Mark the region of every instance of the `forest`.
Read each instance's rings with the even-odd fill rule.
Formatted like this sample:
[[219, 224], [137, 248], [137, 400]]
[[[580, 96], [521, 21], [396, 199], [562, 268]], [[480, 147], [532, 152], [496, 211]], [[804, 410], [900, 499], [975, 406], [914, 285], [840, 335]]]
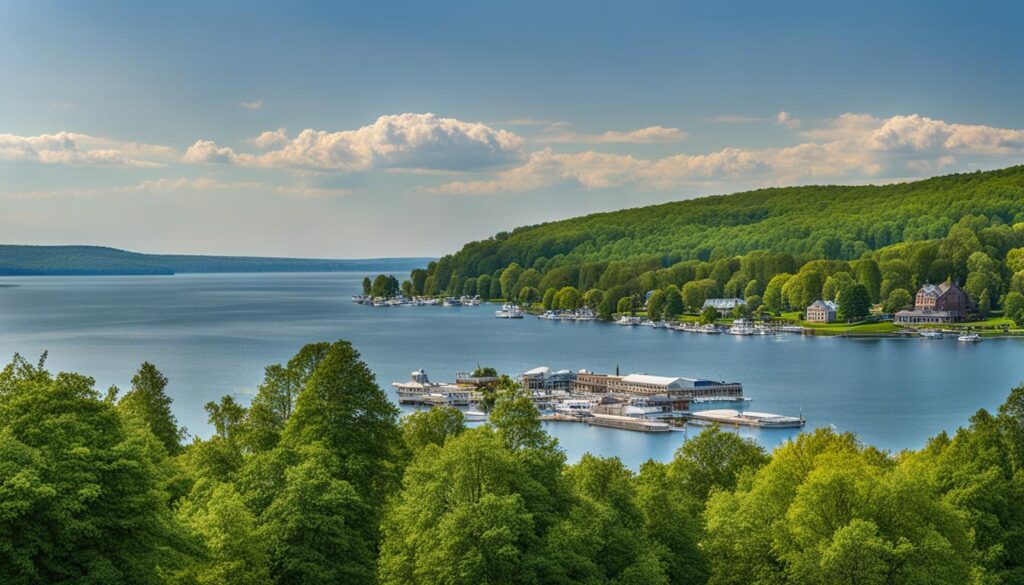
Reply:
[[615, 313], [645, 309], [649, 293], [660, 290], [669, 317], [698, 310], [706, 297], [743, 297], [751, 310], [802, 311], [816, 299], [836, 300], [855, 285], [861, 285], [872, 303], [889, 313], [908, 307], [921, 284], [954, 281], [964, 288], [983, 318], [996, 309], [1024, 324], [1024, 165], [995, 171], [951, 175], [914, 182], [877, 186], [816, 186], [767, 189], [598, 214], [517, 229], [466, 245], [459, 251], [413, 271], [400, 289], [408, 295], [469, 295], [527, 303], [544, 302], [545, 308], [570, 309], [586, 304], [608, 319]]
[[48, 372], [44, 355], [36, 364], [18, 356], [0, 373], [0, 582], [7, 584], [466, 584], [706, 584], [721, 585], [1024, 584], [1024, 386], [1013, 389], [997, 412], [978, 411], [964, 428], [934, 436], [919, 451], [885, 452], [831, 429], [810, 430], [770, 452], [717, 426], [687, 439], [668, 463], [650, 461], [634, 472], [615, 459], [588, 455], [571, 465], [555, 440], [544, 432], [532, 401], [506, 376], [491, 389], [490, 422], [469, 428], [458, 410], [442, 407], [401, 417], [351, 344], [342, 341], [307, 345], [286, 363], [266, 366], [264, 380], [249, 405], [227, 396], [205, 405], [213, 431], [207, 438], [189, 437], [172, 415], [167, 378], [151, 363], [142, 364], [127, 390], [99, 390], [85, 374]]

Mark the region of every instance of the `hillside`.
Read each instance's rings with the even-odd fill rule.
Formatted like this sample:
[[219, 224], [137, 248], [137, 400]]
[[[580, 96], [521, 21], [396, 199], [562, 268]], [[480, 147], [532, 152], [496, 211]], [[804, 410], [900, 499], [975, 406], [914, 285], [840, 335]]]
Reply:
[[[986, 289], [993, 308], [1007, 292], [1015, 291], [1014, 274], [1023, 270], [1013, 250], [1024, 245], [1024, 165], [1000, 170], [951, 175], [913, 182], [878, 186], [815, 186], [767, 189], [598, 214], [520, 228], [466, 245], [459, 251], [430, 264], [427, 270], [413, 270], [408, 288], [417, 293], [433, 294], [474, 292], [486, 297], [544, 297], [549, 289], [576, 288], [581, 298], [586, 291], [613, 292], [612, 309], [619, 298], [699, 281], [705, 296], [761, 296], [775, 276], [803, 273], [809, 266], [816, 272], [792, 294], [790, 306], [800, 309], [808, 299], [835, 297], [835, 286], [827, 290], [825, 280], [839, 273], [838, 280], [865, 280], [873, 301], [883, 300], [895, 289], [915, 290], [922, 282], [951, 278], [969, 285], [976, 302]], [[1018, 280], [1024, 289], [1024, 273]]]
[[404, 271], [423, 266], [431, 259], [423, 258], [399, 258], [344, 260], [295, 259], [288, 258], [142, 254], [112, 248], [95, 246], [42, 246], [0, 245], [0, 276], [29, 275], [168, 275], [178, 273], [255, 272], [374, 271]]

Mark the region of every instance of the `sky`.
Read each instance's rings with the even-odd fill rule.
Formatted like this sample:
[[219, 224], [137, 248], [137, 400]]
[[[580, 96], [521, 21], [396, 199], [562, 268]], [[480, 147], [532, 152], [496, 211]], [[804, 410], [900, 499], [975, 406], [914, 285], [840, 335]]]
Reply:
[[828, 183], [875, 184], [1024, 163], [1024, 3], [1016, 2], [570, 2], [164, 2], [64, 2], [0, 0], [0, 244], [101, 244], [144, 252], [348, 258], [442, 255], [502, 230], [589, 213], [765, 187]]

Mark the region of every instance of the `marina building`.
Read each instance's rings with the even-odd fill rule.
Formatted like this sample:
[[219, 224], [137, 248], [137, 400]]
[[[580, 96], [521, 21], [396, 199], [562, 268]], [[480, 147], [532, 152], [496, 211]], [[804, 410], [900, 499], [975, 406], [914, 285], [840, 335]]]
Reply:
[[547, 393], [558, 392], [568, 392], [571, 388], [572, 382], [576, 378], [576, 374], [568, 370], [560, 370], [552, 372], [549, 367], [538, 367], [523, 373], [522, 376], [522, 384], [524, 388], [530, 391]]

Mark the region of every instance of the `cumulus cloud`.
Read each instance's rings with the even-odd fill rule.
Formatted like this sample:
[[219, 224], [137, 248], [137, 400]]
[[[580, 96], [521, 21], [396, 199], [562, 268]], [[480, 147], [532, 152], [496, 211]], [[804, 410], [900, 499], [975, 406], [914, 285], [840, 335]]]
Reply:
[[273, 131], [265, 131], [249, 142], [258, 148], [263, 149], [274, 147], [281, 146], [287, 143], [288, 139], [284, 127]]
[[240, 102], [239, 105], [241, 108], [249, 110], [258, 110], [263, 107], [263, 102], [262, 98], [257, 100], [248, 102], [244, 101]]
[[776, 114], [775, 121], [776, 124], [791, 129], [795, 129], [801, 125], [801, 120], [794, 118], [789, 112], [781, 111]]
[[[848, 113], [824, 122], [820, 127], [799, 132], [808, 141], [789, 147], [755, 149], [729, 148], [705, 154], [679, 154], [657, 159], [644, 159], [626, 155], [588, 152], [560, 154], [549, 148], [531, 153], [523, 165], [500, 172], [487, 180], [451, 182], [429, 189], [433, 192], [463, 194], [525, 191], [566, 183], [588, 188], [600, 188], [632, 185], [643, 188], [670, 189], [686, 185], [731, 182], [754, 182], [762, 184], [789, 184], [811, 181], [884, 180], [888, 178], [921, 176], [943, 171], [955, 166], [983, 163], [994, 165], [1019, 163], [1024, 157], [1024, 131], [976, 125], [954, 124], [917, 115], [882, 117]], [[795, 128], [797, 120], [781, 114], [777, 119], [780, 124]]]
[[217, 146], [213, 141], [199, 140], [189, 148], [183, 160], [190, 163], [229, 163], [246, 166], [286, 168], [307, 170], [349, 172], [377, 169], [428, 169], [457, 171], [482, 169], [520, 160], [523, 139], [511, 132], [495, 129], [481, 123], [470, 123], [451, 118], [442, 118], [430, 113], [380, 116], [373, 124], [356, 129], [335, 132], [307, 129], [273, 149], [260, 154], [237, 153], [230, 148]]
[[23, 162], [48, 164], [104, 165], [156, 166], [174, 155], [174, 149], [169, 147], [142, 143], [120, 141], [71, 132], [59, 132], [55, 134], [44, 134], [33, 136], [22, 136], [11, 134], [0, 134], [0, 162]]
[[678, 128], [668, 128], [660, 126], [652, 126], [630, 131], [609, 131], [599, 134], [584, 134], [572, 132], [560, 132], [541, 138], [541, 142], [556, 143], [584, 143], [601, 144], [620, 143], [645, 144], [671, 142], [677, 142], [686, 138], [686, 133]]

